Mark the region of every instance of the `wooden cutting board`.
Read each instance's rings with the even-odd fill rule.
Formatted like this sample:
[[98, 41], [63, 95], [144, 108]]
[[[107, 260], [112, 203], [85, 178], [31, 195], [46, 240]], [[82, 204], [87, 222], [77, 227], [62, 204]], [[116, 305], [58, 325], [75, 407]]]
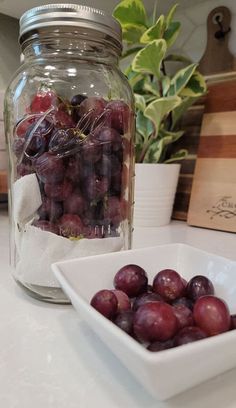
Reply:
[[236, 77], [235, 79], [226, 81], [209, 86], [209, 94], [206, 103], [206, 108], [202, 123], [199, 147], [195, 170], [190, 202], [187, 221], [191, 225], [227, 231], [236, 232]]

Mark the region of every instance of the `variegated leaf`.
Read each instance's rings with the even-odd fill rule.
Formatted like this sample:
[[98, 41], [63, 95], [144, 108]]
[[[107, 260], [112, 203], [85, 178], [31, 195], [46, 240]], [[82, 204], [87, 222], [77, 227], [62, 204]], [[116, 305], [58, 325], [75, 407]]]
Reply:
[[192, 64], [180, 70], [179, 70], [171, 80], [170, 88], [168, 94], [169, 96], [178, 95], [185, 87], [189, 81], [191, 77], [195, 71], [197, 67], [197, 64]]
[[135, 98], [135, 104], [136, 110], [140, 110], [140, 111], [144, 112], [144, 111], [146, 107], [146, 102], [144, 96], [143, 96], [139, 94], [136, 93], [134, 94]]
[[183, 90], [181, 92], [181, 96], [190, 97], [198, 97], [202, 95], [206, 92], [207, 88], [205, 80], [203, 76], [197, 71], [196, 70]]
[[166, 25], [166, 26], [168, 29], [173, 20], [174, 15], [178, 6], [178, 4], [176, 4], [172, 6], [167, 15], [165, 19]]
[[135, 71], [146, 74], [147, 73], [154, 75], [160, 79], [161, 75], [160, 69], [162, 61], [166, 52], [166, 42], [162, 39], [158, 39], [160, 40], [155, 40], [150, 43], [143, 49], [138, 52], [135, 57], [132, 64], [132, 69]]
[[163, 37], [166, 41], [168, 47], [171, 47], [175, 42], [178, 36], [180, 31], [181, 25], [179, 22], [171, 22], [167, 30], [165, 32]]
[[188, 157], [188, 151], [186, 149], [182, 149], [178, 151], [171, 156], [170, 159], [164, 161], [164, 163], [170, 163], [185, 159]]
[[146, 26], [147, 22], [147, 17], [145, 8], [143, 3], [142, 0], [123, 0], [116, 6], [114, 10], [113, 15], [120, 23], [121, 25], [126, 24], [130, 24], [141, 25]]
[[144, 44], [148, 43], [156, 39], [158, 39], [162, 38], [164, 31], [165, 27], [164, 20], [164, 15], [161, 15], [158, 19], [156, 23], [151, 27], [143, 33], [142, 37], [140, 38], [140, 42]]
[[159, 127], [163, 118], [171, 111], [181, 103], [181, 99], [177, 96], [173, 96], [171, 97], [165, 97], [158, 99], [157, 99], [149, 104], [146, 108], [144, 112], [145, 117], [146, 117], [152, 121], [155, 127], [156, 136], [158, 133]]

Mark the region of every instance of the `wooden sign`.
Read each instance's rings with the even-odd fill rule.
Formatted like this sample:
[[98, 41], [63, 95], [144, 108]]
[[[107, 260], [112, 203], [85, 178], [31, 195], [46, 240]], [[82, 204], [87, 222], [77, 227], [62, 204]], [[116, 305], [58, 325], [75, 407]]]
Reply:
[[203, 118], [198, 154], [195, 170], [187, 222], [191, 225], [221, 230], [227, 231], [236, 232], [236, 80], [231, 80], [213, 85], [209, 87], [209, 94], [206, 105], [206, 112]]

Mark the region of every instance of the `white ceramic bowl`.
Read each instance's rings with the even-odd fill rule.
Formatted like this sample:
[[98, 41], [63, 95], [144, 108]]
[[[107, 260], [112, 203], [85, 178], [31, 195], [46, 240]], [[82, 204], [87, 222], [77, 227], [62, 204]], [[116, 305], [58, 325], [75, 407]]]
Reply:
[[[135, 263], [141, 266], [147, 271], [150, 283], [158, 271], [165, 268], [172, 268], [177, 270], [182, 276], [188, 280], [194, 275], [201, 274], [208, 276], [213, 282], [216, 290], [216, 294], [226, 300], [232, 313], [236, 313], [236, 262], [205, 252], [183, 244], [171, 244], [149, 248], [126, 251], [71, 260], [57, 263], [52, 265], [53, 270], [62, 287], [81, 316], [93, 330], [135, 377], [152, 395], [161, 400], [166, 399], [224, 372], [236, 366], [236, 355], [235, 351], [236, 337], [236, 330], [179, 347], [155, 353], [149, 351], [128, 335], [121, 330], [91, 307], [89, 303], [93, 295], [99, 290], [113, 287], [113, 278], [118, 269], [128, 263]], [[109, 359], [109, 352], [106, 357]]]

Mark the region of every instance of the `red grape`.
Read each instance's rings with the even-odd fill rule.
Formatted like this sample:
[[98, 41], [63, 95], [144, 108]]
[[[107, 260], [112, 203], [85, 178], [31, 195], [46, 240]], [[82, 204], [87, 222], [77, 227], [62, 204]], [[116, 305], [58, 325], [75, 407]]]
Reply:
[[114, 318], [117, 312], [117, 308], [118, 302], [116, 297], [112, 291], [104, 289], [96, 293], [93, 297], [90, 303], [94, 308], [104, 316], [109, 319], [110, 319]]
[[107, 153], [111, 153], [113, 151], [118, 151], [121, 147], [122, 143], [122, 139], [119, 133], [114, 129], [107, 127], [99, 127], [94, 131], [93, 135], [93, 138], [101, 143], [103, 150], [103, 152]]
[[75, 155], [77, 156], [70, 157], [66, 168], [65, 177], [69, 179], [73, 184], [79, 184], [81, 173], [81, 164], [80, 157], [79, 155]]
[[100, 115], [101, 115], [106, 105], [106, 101], [103, 98], [99, 97], [89, 97], [82, 101], [79, 108], [79, 116], [81, 117], [87, 113], [91, 111], [91, 122], [95, 122], [93, 121]]
[[194, 306], [193, 315], [197, 326], [198, 326], [205, 332], [210, 336], [216, 335], [228, 331], [230, 328], [231, 321], [230, 317], [230, 313], [227, 304], [221, 299], [215, 296], [211, 295], [206, 295], [198, 298]]
[[178, 322], [178, 326], [180, 330], [181, 329], [184, 327], [189, 326], [193, 326], [194, 324], [193, 314], [191, 310], [187, 307], [183, 305], [177, 305], [173, 307], [173, 310]]
[[157, 341], [156, 341], [150, 344], [147, 348], [149, 351], [156, 352], [161, 351], [175, 347], [174, 346], [173, 338], [169, 340], [163, 342]]
[[69, 214], [73, 214], [82, 215], [85, 209], [85, 201], [83, 197], [79, 191], [76, 191], [74, 192], [68, 196], [64, 202], [64, 212]]
[[157, 273], [158, 274], [154, 277], [153, 286], [153, 290], [154, 292], [159, 294], [165, 301], [172, 301], [178, 298], [179, 297], [183, 296], [185, 289], [185, 285], [180, 275], [175, 271], [171, 269], [165, 269], [161, 271]]
[[197, 275], [192, 278], [188, 283], [186, 288], [187, 296], [194, 301], [196, 301], [199, 297], [207, 295], [213, 295], [214, 293], [214, 288], [212, 282], [206, 277], [201, 275]]
[[118, 309], [117, 307], [118, 312], [126, 311], [131, 309], [131, 303], [129, 298], [126, 293], [120, 290], [112, 290], [112, 291], [115, 295], [117, 297], [118, 305]]
[[35, 169], [38, 176], [41, 181], [49, 183], [54, 183], [62, 181], [64, 177], [64, 173], [65, 169], [64, 164], [62, 159], [60, 159], [53, 155], [47, 152], [44, 152], [40, 157], [36, 159], [35, 164]]
[[119, 312], [114, 321], [114, 322], [117, 326], [128, 334], [131, 335], [133, 335], [133, 323], [134, 315], [133, 311], [129, 310]]
[[130, 108], [129, 107], [125, 102], [118, 100], [115, 100], [108, 102], [105, 109], [109, 109], [111, 111], [110, 118], [111, 123], [111, 127], [115, 129], [119, 132], [123, 134], [128, 131], [131, 114]]
[[45, 183], [44, 189], [47, 196], [48, 197], [56, 201], [63, 201], [70, 197], [72, 193], [73, 189], [73, 187], [72, 183], [65, 179], [62, 183], [52, 184], [54, 183]]
[[45, 220], [54, 221], [61, 217], [61, 216], [63, 212], [61, 203], [57, 202], [54, 201], [44, 196], [42, 204], [38, 211], [38, 213], [40, 217], [41, 220]]
[[185, 327], [178, 332], [174, 339], [174, 342], [175, 346], [179, 346], [193, 342], [199, 340], [203, 339], [207, 337], [207, 335], [201, 328], [194, 326], [189, 326]]
[[139, 307], [134, 316], [134, 326], [133, 324], [134, 333], [138, 339], [145, 342], [164, 341], [171, 339], [177, 331], [178, 325], [177, 320], [172, 308], [169, 304], [159, 301], [161, 302], [155, 302], [147, 303]]
[[231, 330], [232, 330], [236, 329], [236, 315], [234, 314], [235, 315], [231, 315]]
[[147, 303], [159, 301], [161, 301], [163, 300], [160, 295], [157, 294], [152, 292], [146, 292], [148, 293], [144, 293], [136, 297], [133, 303], [133, 310], [135, 311], [141, 306]]
[[181, 297], [176, 299], [172, 302], [172, 306], [184, 305], [185, 306], [191, 310], [193, 310], [194, 302], [190, 299], [185, 297]]
[[114, 278], [114, 285], [116, 289], [124, 291], [129, 297], [136, 296], [146, 291], [147, 287], [148, 280], [147, 275], [144, 269], [137, 265], [130, 264], [121, 268], [116, 274]]
[[92, 175], [92, 176], [88, 178], [86, 182], [84, 184], [84, 190], [85, 194], [89, 200], [95, 200], [102, 199], [105, 195], [107, 192], [109, 188], [109, 182], [107, 178], [105, 177], [99, 178], [95, 176], [97, 175]]
[[80, 217], [78, 215], [64, 214], [59, 220], [58, 225], [59, 223], [59, 226], [60, 234], [65, 237], [72, 238], [70, 237], [75, 238], [80, 236], [83, 232], [83, 224]]
[[47, 111], [50, 107], [55, 106], [57, 105], [58, 101], [58, 99], [55, 93], [51, 91], [46, 91], [48, 92], [40, 92], [35, 95], [31, 103], [30, 107], [30, 111], [33, 113], [38, 113]]

